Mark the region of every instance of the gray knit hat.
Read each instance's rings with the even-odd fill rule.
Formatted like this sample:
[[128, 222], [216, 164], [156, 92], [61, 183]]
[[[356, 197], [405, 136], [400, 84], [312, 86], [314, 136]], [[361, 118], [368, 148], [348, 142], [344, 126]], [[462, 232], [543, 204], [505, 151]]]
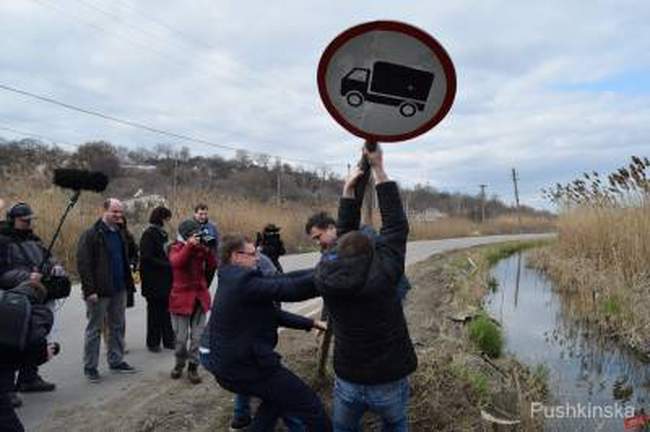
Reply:
[[186, 240], [194, 234], [199, 232], [201, 228], [200, 224], [193, 219], [188, 219], [182, 222], [181, 222], [178, 228], [179, 233], [184, 240]]

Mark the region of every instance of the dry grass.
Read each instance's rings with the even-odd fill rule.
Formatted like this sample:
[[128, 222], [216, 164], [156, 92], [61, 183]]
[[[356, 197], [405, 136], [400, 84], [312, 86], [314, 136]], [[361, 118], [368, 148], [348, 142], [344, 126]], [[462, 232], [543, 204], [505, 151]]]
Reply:
[[[337, 201], [326, 202], [320, 208], [295, 202], [285, 202], [280, 206], [245, 198], [218, 196], [204, 190], [182, 189], [177, 192], [177, 201], [170, 205], [173, 212], [172, 230], [184, 219], [190, 217], [195, 203], [204, 202], [209, 206], [211, 219], [215, 220], [221, 232], [240, 232], [253, 236], [268, 223], [274, 223], [282, 228], [282, 236], [289, 252], [315, 251], [314, 246], [304, 232], [304, 225], [308, 217], [316, 211], [324, 210], [336, 214]], [[0, 184], [0, 195], [8, 204], [20, 200], [30, 204], [39, 217], [34, 226], [37, 234], [47, 241], [51, 238], [60, 217], [68, 202], [68, 192], [51, 186], [46, 179], [32, 178], [25, 181]], [[430, 222], [411, 221], [411, 240], [434, 239], [519, 232], [520, 228], [516, 218], [511, 215], [488, 220], [485, 224], [478, 224], [464, 218], [445, 218]], [[79, 202], [66, 221], [60, 238], [55, 247], [55, 256], [62, 261], [67, 269], [74, 271], [76, 244], [82, 231], [92, 225], [101, 215], [101, 205], [104, 197], [94, 193], [83, 193]], [[523, 217], [521, 232], [551, 231], [555, 223], [546, 218]], [[128, 216], [130, 229], [138, 239], [146, 226], [149, 210], [142, 210]], [[379, 215], [375, 213], [375, 226], [380, 226]]]
[[533, 254], [532, 264], [546, 271], [563, 291], [571, 294], [566, 297], [577, 317], [595, 321], [607, 334], [621, 338], [627, 345], [650, 354], [650, 317], [646, 314], [650, 305], [650, 202], [650, 183], [646, 178], [646, 171], [650, 164], [647, 158], [632, 157], [632, 163], [606, 176], [602, 176], [597, 173], [585, 173], [583, 177], [566, 185], [557, 185], [549, 197], [565, 210], [558, 219], [558, 241], [550, 247]]
[[411, 239], [436, 239], [485, 235], [508, 234], [520, 232], [530, 233], [547, 232], [555, 230], [555, 220], [543, 217], [522, 216], [520, 226], [516, 216], [506, 215], [492, 219], [488, 219], [484, 224], [474, 222], [466, 218], [444, 218], [431, 222], [411, 222], [411, 226], [410, 233]]
[[558, 240], [550, 246], [533, 253], [530, 262], [550, 275], [562, 291], [573, 316], [594, 322], [606, 335], [619, 338], [627, 345], [646, 354], [650, 353], [650, 317], [646, 314], [650, 307], [650, 272], [647, 267], [650, 260], [650, 228], [649, 207], [637, 208], [579, 208], [570, 211], [560, 217], [558, 223]]

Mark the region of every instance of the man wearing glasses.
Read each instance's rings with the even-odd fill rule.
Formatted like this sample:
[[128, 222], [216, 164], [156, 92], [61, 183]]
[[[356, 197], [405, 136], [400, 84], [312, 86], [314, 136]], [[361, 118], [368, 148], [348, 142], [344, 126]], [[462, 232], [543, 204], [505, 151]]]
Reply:
[[280, 356], [275, 350], [278, 340], [277, 330], [280, 326], [308, 331], [314, 328], [325, 330], [324, 323], [281, 310], [275, 302], [300, 302], [317, 296], [313, 283], [313, 274], [312, 270], [292, 272], [282, 275], [266, 277], [256, 268], [258, 258], [254, 244], [250, 238], [238, 234], [223, 236], [219, 250], [219, 283], [208, 326], [209, 332], [209, 352], [204, 364], [223, 388], [237, 394], [257, 397], [262, 400], [252, 423], [252, 431], [273, 431], [278, 418], [289, 416], [300, 420], [309, 431], [331, 431], [331, 423], [316, 393], [299, 378], [281, 364]]

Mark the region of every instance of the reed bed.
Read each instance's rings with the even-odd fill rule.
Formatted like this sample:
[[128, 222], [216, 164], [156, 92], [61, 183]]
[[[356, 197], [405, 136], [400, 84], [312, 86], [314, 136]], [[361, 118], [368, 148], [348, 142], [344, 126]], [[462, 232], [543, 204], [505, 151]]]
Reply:
[[647, 313], [650, 307], [650, 203], [650, 184], [646, 177], [646, 171], [650, 166], [647, 158], [632, 157], [632, 163], [605, 176], [596, 172], [586, 173], [579, 179], [565, 185], [557, 185], [546, 193], [562, 210], [557, 222], [558, 240], [549, 247], [534, 254], [532, 258], [533, 265], [546, 271], [557, 283], [560, 288], [569, 293], [577, 316], [596, 321], [608, 334], [622, 338], [629, 346], [650, 354], [650, 317]]

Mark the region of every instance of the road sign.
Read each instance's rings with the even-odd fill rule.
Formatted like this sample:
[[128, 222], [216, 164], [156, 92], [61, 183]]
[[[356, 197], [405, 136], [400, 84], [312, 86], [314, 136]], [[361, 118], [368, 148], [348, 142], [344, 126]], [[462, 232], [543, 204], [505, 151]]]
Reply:
[[429, 34], [408, 24], [392, 21], [375, 21], [352, 27], [335, 38], [324, 51], [319, 64], [317, 77], [320, 96], [326, 108], [336, 121], [353, 134], [372, 141], [389, 142], [408, 140], [428, 131], [441, 121], [450, 110], [456, 93], [456, 76], [453, 64], [445, 49]]

